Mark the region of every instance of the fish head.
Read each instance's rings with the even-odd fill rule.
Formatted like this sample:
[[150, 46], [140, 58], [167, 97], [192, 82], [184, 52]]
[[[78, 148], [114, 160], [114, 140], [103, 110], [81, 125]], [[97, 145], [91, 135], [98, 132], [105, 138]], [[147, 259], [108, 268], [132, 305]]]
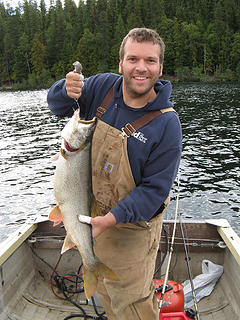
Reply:
[[91, 120], [81, 120], [79, 114], [79, 109], [77, 109], [72, 117], [68, 122], [63, 129], [61, 133], [61, 138], [62, 136], [63, 140], [62, 148], [70, 152], [76, 151], [84, 147], [84, 146], [91, 138], [93, 134], [95, 127], [96, 123], [96, 119], [95, 117]]

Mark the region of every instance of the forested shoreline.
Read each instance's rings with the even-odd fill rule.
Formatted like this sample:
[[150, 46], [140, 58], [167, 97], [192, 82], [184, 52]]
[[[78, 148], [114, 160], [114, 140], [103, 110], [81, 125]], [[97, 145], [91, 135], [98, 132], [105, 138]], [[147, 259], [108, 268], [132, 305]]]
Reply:
[[166, 45], [164, 68], [164, 78], [168, 77], [178, 81], [240, 81], [240, 0], [115, 0], [79, 0], [78, 7], [73, 0], [51, 0], [50, 6], [46, 6], [45, 1], [26, 0], [15, 8], [0, 2], [0, 84], [1, 88], [12, 87], [16, 89], [28, 89], [47, 88], [57, 79], [64, 77], [67, 72], [73, 68], [72, 63], [76, 60], [82, 62], [84, 77], [101, 72], [118, 72], [119, 48], [122, 39], [130, 28], [144, 26], [157, 30], [163, 39]]

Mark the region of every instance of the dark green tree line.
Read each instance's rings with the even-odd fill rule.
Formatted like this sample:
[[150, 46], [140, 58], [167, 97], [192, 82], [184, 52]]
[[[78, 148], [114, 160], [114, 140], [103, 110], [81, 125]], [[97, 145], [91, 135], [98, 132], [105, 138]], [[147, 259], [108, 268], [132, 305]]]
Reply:
[[156, 29], [164, 40], [166, 45], [164, 71], [166, 75], [176, 77], [181, 80], [206, 80], [210, 79], [240, 81], [240, 0], [104, 0], [79, 0], [78, 7], [73, 0], [51, 0], [49, 8], [47, 8], [44, 0], [24, 0], [23, 4], [19, 4], [16, 8], [0, 3], [0, 83], [19, 83], [35, 87], [48, 86], [50, 82], [65, 75], [72, 67], [72, 63], [76, 60], [80, 60], [84, 68], [84, 75], [88, 76], [95, 73], [109, 71], [118, 72], [118, 54], [120, 43], [130, 28], [143, 26]]

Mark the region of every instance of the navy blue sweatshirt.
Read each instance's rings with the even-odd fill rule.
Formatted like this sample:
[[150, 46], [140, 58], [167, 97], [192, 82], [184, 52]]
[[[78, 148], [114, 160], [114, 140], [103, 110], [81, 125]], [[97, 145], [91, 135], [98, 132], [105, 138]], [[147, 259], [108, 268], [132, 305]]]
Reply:
[[[159, 212], [159, 211], [170, 192], [172, 185], [176, 177], [180, 161], [182, 145], [182, 139], [181, 126], [177, 113], [170, 111], [159, 116], [133, 134], [128, 140], [127, 144], [129, 160], [136, 186], [132, 192], [124, 199], [119, 201], [115, 208], [111, 210], [115, 217], [117, 222], [134, 223], [141, 220], [148, 221]], [[126, 123], [130, 123], [143, 115], [148, 111], [157, 110], [173, 106], [169, 99], [172, 88], [170, 81], [160, 80], [155, 84], [156, 97], [143, 108], [132, 108], [124, 103], [122, 92], [122, 83], [123, 79], [121, 75], [108, 73], [92, 76], [84, 80], [84, 85], [80, 99], [78, 100], [81, 110], [81, 116], [87, 120], [92, 119], [95, 115], [97, 107], [100, 106], [107, 92], [114, 84], [114, 97], [107, 110], [101, 120], [120, 130]], [[73, 112], [77, 107], [76, 102], [67, 95], [65, 87], [65, 78], [54, 83], [48, 93], [48, 102], [50, 110], [57, 116], [72, 116]]]

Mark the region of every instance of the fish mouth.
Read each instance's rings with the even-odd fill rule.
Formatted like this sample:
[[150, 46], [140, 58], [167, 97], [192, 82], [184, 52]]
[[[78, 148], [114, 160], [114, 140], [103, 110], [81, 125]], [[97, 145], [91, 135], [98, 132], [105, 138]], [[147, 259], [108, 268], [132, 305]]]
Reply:
[[76, 152], [80, 149], [79, 148], [75, 149], [71, 147], [65, 139], [64, 140], [64, 146], [67, 151], [72, 152]]
[[[78, 118], [79, 119], [76, 119], [78, 123], [85, 125], [88, 125], [95, 124], [96, 120], [96, 117], [92, 118], [94, 119], [88, 120], [84, 120], [79, 118], [79, 111], [78, 113], [76, 109], [75, 114]], [[70, 146], [66, 139], [65, 140], [63, 136], [62, 135], [64, 147], [65, 150], [72, 153], [72, 152], [76, 152], [80, 150], [81, 148], [82, 150], [81, 146], [77, 148], [74, 148]]]

